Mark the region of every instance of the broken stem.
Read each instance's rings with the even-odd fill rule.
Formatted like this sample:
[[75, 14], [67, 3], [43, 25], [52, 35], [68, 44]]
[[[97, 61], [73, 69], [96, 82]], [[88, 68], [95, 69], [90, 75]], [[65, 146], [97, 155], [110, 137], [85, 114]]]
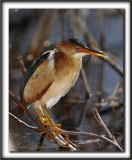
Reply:
[[89, 98], [91, 93], [90, 89], [87, 79], [83, 66], [81, 68], [81, 74], [84, 86], [85, 89], [87, 93], [87, 94]]
[[96, 120], [104, 129], [109, 139], [110, 138], [115, 144], [119, 145], [118, 144], [115, 138], [111, 133], [103, 121], [98, 111], [94, 106], [93, 108], [93, 113]]
[[18, 59], [21, 70], [21, 71], [24, 76], [25, 71], [26, 73], [26, 68], [25, 68], [23, 60], [21, 56], [20, 56], [16, 59]]

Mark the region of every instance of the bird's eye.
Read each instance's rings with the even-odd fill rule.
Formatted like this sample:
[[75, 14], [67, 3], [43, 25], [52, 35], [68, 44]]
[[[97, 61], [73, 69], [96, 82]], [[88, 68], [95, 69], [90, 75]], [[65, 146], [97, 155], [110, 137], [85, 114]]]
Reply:
[[75, 49], [78, 50], [78, 46], [75, 46]]

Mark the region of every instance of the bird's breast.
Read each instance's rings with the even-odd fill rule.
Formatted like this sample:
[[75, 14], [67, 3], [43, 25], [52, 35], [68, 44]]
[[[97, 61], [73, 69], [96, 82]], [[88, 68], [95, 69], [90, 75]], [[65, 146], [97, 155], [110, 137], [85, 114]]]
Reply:
[[46, 93], [41, 99], [42, 103], [46, 103], [48, 109], [49, 108], [50, 108], [58, 102], [60, 98], [66, 94], [75, 83], [79, 75], [81, 66], [82, 64], [82, 59], [69, 58], [65, 56], [66, 57], [61, 57], [60, 55], [60, 57], [56, 59], [55, 64], [56, 64], [55, 69], [56, 69], [55, 80], [53, 84], [50, 87]]

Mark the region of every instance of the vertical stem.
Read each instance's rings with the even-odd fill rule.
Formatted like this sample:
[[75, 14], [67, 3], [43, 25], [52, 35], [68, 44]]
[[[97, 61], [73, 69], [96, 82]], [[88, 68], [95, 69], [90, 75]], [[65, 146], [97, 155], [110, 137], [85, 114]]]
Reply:
[[88, 95], [89, 98], [91, 92], [90, 90], [90, 87], [89, 87], [87, 79], [83, 66], [82, 65], [81, 72], [82, 78], [84, 83], [83, 83], [86, 91]]
[[21, 70], [22, 74], [23, 74], [23, 76], [26, 71], [26, 67], [25, 69], [24, 63], [21, 56], [20, 56], [16, 59], [18, 59]]

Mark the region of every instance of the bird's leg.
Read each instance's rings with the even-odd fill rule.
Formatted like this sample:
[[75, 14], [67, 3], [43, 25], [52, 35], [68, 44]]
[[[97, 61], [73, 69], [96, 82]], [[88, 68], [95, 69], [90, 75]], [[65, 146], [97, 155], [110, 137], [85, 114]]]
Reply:
[[[64, 130], [60, 128], [57, 127], [61, 127], [61, 124], [55, 124], [48, 111], [45, 104], [44, 107], [42, 104], [42, 108], [45, 114], [44, 116], [39, 108], [35, 108], [35, 110], [42, 124], [47, 126], [51, 126], [52, 127], [51, 134], [54, 133], [54, 137], [57, 133], [54, 132], [56, 131], [63, 132]], [[66, 136], [67, 146], [69, 143], [69, 136], [68, 135], [64, 135]], [[49, 141], [50, 138], [47, 137]], [[44, 132], [40, 133], [43, 134], [44, 134]]]
[[[56, 131], [63, 132], [64, 130], [60, 128], [57, 128], [61, 126], [61, 124], [55, 124], [49, 113], [47, 108], [46, 105], [42, 105], [43, 110], [45, 114], [49, 119], [51, 124], [52, 129], [51, 134], [54, 133], [54, 135], [58, 134], [54, 132]], [[66, 140], [67, 144], [65, 145], [69, 145], [69, 136], [68, 135], [64, 135], [66, 136]]]
[[35, 108], [35, 110], [42, 124], [48, 126], [50, 125], [49, 121], [47, 117], [43, 115], [39, 108]]
[[[47, 108], [46, 105], [42, 105], [43, 110], [48, 119], [49, 118], [49, 120], [51, 124], [52, 130], [51, 133], [55, 132], [55, 131], [60, 131], [61, 132], [63, 131], [62, 129], [59, 128], [57, 128], [61, 126], [60, 124], [55, 124], [49, 113]], [[57, 127], [57, 126], [59, 126]]]

